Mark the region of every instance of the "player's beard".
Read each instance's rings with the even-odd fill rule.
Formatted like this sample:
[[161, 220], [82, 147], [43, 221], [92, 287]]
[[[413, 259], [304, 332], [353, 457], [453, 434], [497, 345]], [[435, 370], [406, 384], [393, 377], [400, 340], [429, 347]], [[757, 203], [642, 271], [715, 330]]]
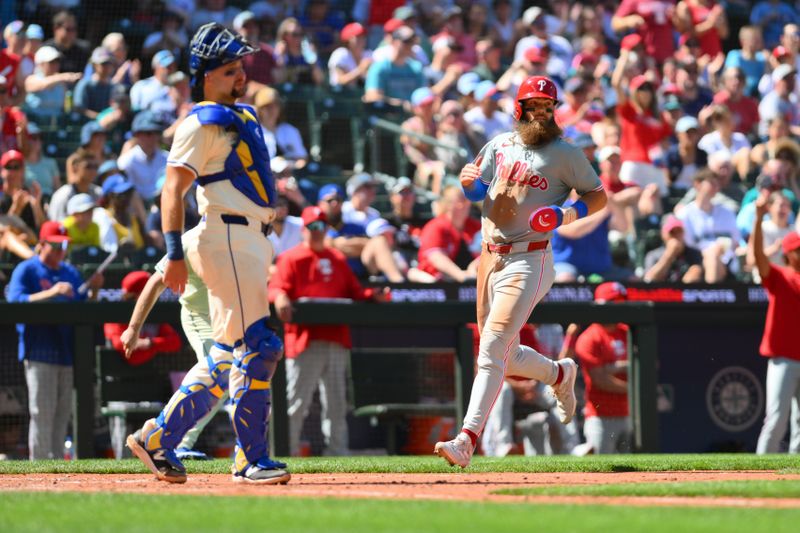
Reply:
[[243, 97], [246, 93], [246, 85], [243, 85], [239, 88], [235, 87], [237, 86], [232, 87], [231, 92], [231, 97], [234, 99], [238, 99]]
[[538, 120], [533, 120], [529, 122], [518, 122], [517, 129], [519, 135], [524, 144], [532, 146], [542, 146], [560, 137], [563, 133], [562, 129], [558, 126], [554, 117], [546, 121]]

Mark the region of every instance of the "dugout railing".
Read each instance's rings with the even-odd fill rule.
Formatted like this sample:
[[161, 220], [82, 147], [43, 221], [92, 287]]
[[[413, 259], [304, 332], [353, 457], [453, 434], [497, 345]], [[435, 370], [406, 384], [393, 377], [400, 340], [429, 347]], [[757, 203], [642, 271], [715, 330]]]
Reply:
[[[631, 329], [629, 385], [635, 449], [641, 452], [658, 451], [659, 433], [656, 405], [656, 387], [657, 335], [655, 306], [649, 303], [630, 303], [612, 306], [580, 303], [547, 303], [538, 306], [530, 321], [540, 323], [562, 323], [622, 322], [630, 325]], [[456, 420], [460, 421], [466, 409], [473, 378], [474, 359], [472, 331], [466, 325], [474, 320], [474, 304], [463, 302], [435, 303], [349, 304], [323, 303], [297, 303], [294, 318], [298, 323], [335, 324], [346, 323], [354, 326], [383, 328], [450, 329], [455, 334], [455, 390]], [[127, 322], [132, 310], [132, 302], [49, 303], [16, 304], [0, 302], [0, 325], [19, 323], [40, 324], [71, 324], [75, 329], [74, 394], [73, 419], [75, 456], [79, 458], [95, 457], [93, 426], [97, 399], [95, 395], [96, 373], [95, 350], [97, 329], [105, 322]], [[280, 457], [288, 453], [288, 423], [286, 415], [285, 376], [282, 364], [273, 381], [273, 425], [274, 453]], [[173, 301], [156, 304], [150, 316], [152, 322], [179, 322], [179, 305]], [[703, 319], [708, 319], [708, 309], [703, 309]]]

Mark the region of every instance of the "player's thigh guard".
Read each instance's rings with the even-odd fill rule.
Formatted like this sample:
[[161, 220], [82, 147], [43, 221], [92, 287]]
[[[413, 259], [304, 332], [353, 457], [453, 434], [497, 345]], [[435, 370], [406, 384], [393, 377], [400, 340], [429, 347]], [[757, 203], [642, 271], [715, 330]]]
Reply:
[[268, 427], [269, 412], [271, 405], [270, 382], [283, 349], [283, 344], [279, 337], [267, 326], [265, 317], [252, 324], [245, 332], [244, 344], [245, 352], [235, 358], [231, 373], [230, 384], [233, 407], [232, 421], [237, 438], [234, 465], [238, 473], [244, 471], [249, 465], [257, 462], [268, 455], [266, 436]]
[[187, 431], [208, 413], [228, 388], [229, 375], [233, 360], [233, 347], [217, 343], [210, 350], [205, 361], [200, 361], [189, 371], [178, 389], [156, 419], [156, 428], [145, 436], [145, 444], [147, 449], [174, 448], [180, 443]]

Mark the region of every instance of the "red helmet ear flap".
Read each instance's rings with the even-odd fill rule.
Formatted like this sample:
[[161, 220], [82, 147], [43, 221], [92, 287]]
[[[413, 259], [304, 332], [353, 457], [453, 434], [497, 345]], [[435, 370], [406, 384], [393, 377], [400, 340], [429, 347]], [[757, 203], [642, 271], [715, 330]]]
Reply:
[[520, 121], [522, 117], [522, 107], [519, 101], [515, 101], [514, 104], [513, 118], [517, 121]]

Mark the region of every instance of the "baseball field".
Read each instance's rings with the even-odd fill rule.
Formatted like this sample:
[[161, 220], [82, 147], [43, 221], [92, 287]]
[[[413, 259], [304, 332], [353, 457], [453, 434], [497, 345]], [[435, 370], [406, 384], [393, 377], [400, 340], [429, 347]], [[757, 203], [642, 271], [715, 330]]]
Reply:
[[467, 470], [451, 468], [435, 457], [367, 457], [288, 459], [294, 479], [286, 486], [256, 486], [231, 483], [229, 461], [187, 462], [189, 478], [185, 486], [156, 482], [137, 460], [93, 460], [36, 462], [0, 461], [0, 532], [103, 531], [118, 533], [130, 531], [294, 531], [370, 533], [389, 531], [430, 532], [453, 531], [556, 531], [739, 532], [796, 532], [800, 530], [800, 459], [796, 456], [724, 455], [643, 455], [592, 457], [510, 457], [499, 459], [477, 457]]

